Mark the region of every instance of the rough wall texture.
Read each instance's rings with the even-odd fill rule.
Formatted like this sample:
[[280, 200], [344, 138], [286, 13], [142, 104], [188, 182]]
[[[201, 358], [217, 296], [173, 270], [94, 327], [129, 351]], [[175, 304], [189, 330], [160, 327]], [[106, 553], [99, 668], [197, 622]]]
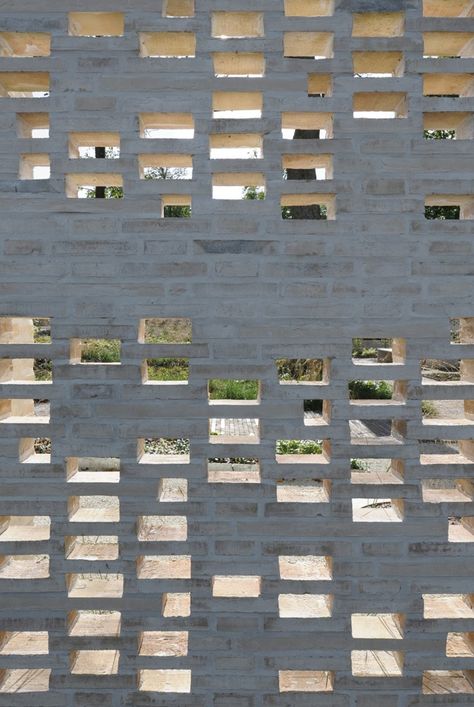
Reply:
[[[474, 704], [473, 433], [474, 340], [472, 288], [473, 2], [440, 0], [415, 1], [291, 1], [275, 0], [195, 0], [140, 0], [101, 0], [68, 6], [58, 0], [17, 0], [0, 4], [1, 405], [0, 588], [0, 703], [1, 707], [258, 706], [395, 707]], [[143, 319], [184, 318], [192, 321], [192, 343], [145, 343]], [[209, 404], [209, 379], [259, 380], [258, 400]], [[188, 357], [188, 385], [147, 382], [145, 359]], [[323, 359], [324, 375], [312, 382], [279, 381], [276, 359]], [[121, 341], [120, 364], [81, 363], [82, 341], [95, 338]], [[349, 400], [348, 383], [356, 379], [395, 381], [392, 400]], [[213, 185], [266, 185], [266, 200], [213, 200]], [[144, 180], [144, 169], [164, 165], [194, 167], [192, 181]], [[264, 146], [258, 159], [210, 159], [210, 145]], [[120, 159], [77, 159], [78, 146], [98, 146], [90, 132], [101, 132], [101, 144], [120, 146]], [[325, 203], [328, 220], [281, 219], [281, 207]], [[277, 440], [321, 440], [322, 454], [276, 454]], [[124, 199], [78, 199], [77, 187], [123, 184]], [[421, 374], [421, 360], [450, 360], [455, 374], [442, 382]], [[460, 205], [460, 221], [425, 220], [424, 205]], [[151, 439], [190, 439], [190, 454], [156, 454]], [[283, 180], [282, 166], [321, 168], [319, 182]], [[325, 129], [327, 139], [283, 140], [282, 129]], [[212, 117], [214, 109], [258, 108], [262, 98], [262, 117]], [[83, 29], [86, 17], [68, 17], [68, 10], [124, 13], [113, 17], [94, 17], [98, 30]], [[353, 338], [371, 339], [379, 358], [353, 358]], [[193, 140], [145, 132], [169, 126], [195, 130]], [[423, 128], [456, 130], [456, 140], [424, 140]], [[193, 203], [191, 218], [165, 217], [164, 206]], [[53, 382], [42, 380], [32, 359], [52, 360]], [[356, 119], [352, 111], [392, 111], [393, 119]], [[422, 400], [442, 401], [437, 418], [422, 418]], [[323, 400], [323, 415], [304, 413], [306, 400]], [[249, 17], [213, 18], [217, 11], [262, 13]], [[50, 159], [51, 179], [31, 179]], [[354, 17], [377, 9], [397, 15]], [[50, 124], [49, 139], [33, 134]], [[208, 459], [235, 459], [232, 466]], [[9, 33], [46, 33], [49, 38]]]

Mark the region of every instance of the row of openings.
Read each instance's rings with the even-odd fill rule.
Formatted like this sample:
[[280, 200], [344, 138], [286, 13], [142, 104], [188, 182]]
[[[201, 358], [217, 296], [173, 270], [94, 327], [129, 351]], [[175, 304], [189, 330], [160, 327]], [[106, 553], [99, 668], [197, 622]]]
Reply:
[[[50, 73], [25, 71], [26, 72], [1, 71], [0, 76], [0, 96], [16, 98], [43, 98], [50, 96]], [[449, 98], [472, 97], [474, 88], [474, 77], [472, 73], [438, 72], [423, 74], [423, 97]], [[264, 54], [223, 53], [213, 54], [214, 66], [215, 77], [263, 77], [265, 73]], [[405, 117], [407, 112], [405, 92], [355, 92], [354, 105], [354, 112], [378, 112], [397, 113], [399, 117]], [[316, 74], [308, 73], [307, 92], [309, 97], [322, 97], [331, 95], [332, 89], [331, 77], [326, 74]], [[364, 54], [355, 62], [356, 66], [368, 69], [373, 58]], [[391, 60], [384, 55], [380, 57], [387, 66], [391, 66]], [[363, 76], [373, 72], [364, 72]], [[220, 109], [214, 109], [216, 114]]]
[[[191, 114], [155, 113], [139, 115], [140, 137], [150, 139], [194, 139], [194, 119]], [[115, 132], [99, 132], [70, 133], [69, 144], [69, 158], [97, 159], [116, 159], [120, 157], [120, 134]], [[472, 139], [474, 135], [474, 119], [470, 112], [440, 112], [436, 113], [424, 113], [423, 119], [424, 127], [423, 134], [425, 139]], [[331, 139], [333, 135], [333, 115], [329, 113], [282, 113], [282, 139]], [[235, 93], [220, 92], [213, 94], [213, 117], [233, 119], [262, 118], [263, 95], [259, 92]], [[229, 158], [241, 157], [247, 159], [262, 157], [262, 135], [252, 133], [247, 136], [228, 134], [210, 136], [210, 157]], [[190, 173], [185, 171], [192, 168], [191, 155], [177, 153], [161, 155], [140, 154], [140, 176], [150, 178], [147, 170], [165, 168], [167, 173], [152, 174], [152, 178], [190, 178]], [[50, 136], [48, 113], [17, 113], [17, 135], [21, 138], [43, 139]], [[41, 167], [46, 170], [40, 178], [49, 177], [49, 158], [46, 154], [23, 155], [23, 159], [32, 161], [29, 169], [21, 175], [25, 178], [35, 178], [35, 167]], [[332, 178], [331, 164], [315, 164], [314, 169], [326, 169], [326, 175], [316, 173], [317, 178]], [[375, 103], [361, 113], [374, 115], [380, 113], [374, 109], [381, 107]], [[309, 160], [313, 157], [330, 161], [331, 155], [305, 156]], [[238, 139], [252, 144], [235, 145]], [[312, 164], [303, 164], [302, 168], [311, 170]], [[296, 165], [282, 165], [285, 170]], [[160, 158], [167, 160], [164, 164], [159, 163]], [[294, 155], [295, 161], [304, 156]], [[240, 150], [238, 154], [228, 150]], [[324, 88], [319, 82], [317, 88]], [[365, 101], [364, 110], [369, 105]], [[325, 77], [318, 76], [318, 81]], [[220, 153], [224, 148], [227, 153]]]
[[[211, 16], [211, 35], [216, 38], [256, 38], [264, 36], [263, 13], [250, 11], [212, 11]], [[125, 27], [124, 14], [120, 12], [70, 12], [68, 16], [68, 33], [73, 36], [99, 37], [116, 36], [123, 36]], [[404, 35], [404, 12], [366, 12], [353, 14], [352, 36], [357, 37], [395, 37]], [[50, 36], [40, 33], [6, 33], [3, 50], [9, 56], [44, 56], [49, 54], [49, 47], [42, 38]], [[284, 0], [284, 14], [289, 17], [308, 17], [329, 16], [333, 14], [335, 5], [334, 0]], [[423, 0], [423, 16], [440, 17], [465, 17], [474, 16], [472, 0], [459, 0], [449, 3], [438, 0]], [[162, 16], [172, 18], [182, 18], [195, 16], [194, 0], [164, 0], [162, 7]], [[30, 35], [30, 41], [17, 43], [8, 40], [15, 34]]]
[[[356, 677], [399, 677], [403, 675], [403, 653], [395, 651], [383, 651], [366, 650], [351, 652], [352, 675]], [[279, 670], [278, 675], [279, 690], [283, 693], [299, 692], [314, 693], [333, 692], [335, 681], [335, 672], [326, 670]], [[191, 671], [184, 669], [141, 669], [137, 675], [138, 691], [165, 693], [191, 693]], [[423, 672], [422, 683], [422, 694], [474, 694], [474, 670], [429, 670]], [[39, 668], [8, 668], [0, 672], [0, 693], [29, 693], [48, 691], [51, 669]], [[99, 674], [116, 674], [118, 670], [118, 651], [99, 651], [77, 650], [71, 656], [70, 663], [73, 674], [98, 674], [95, 670], [101, 664], [104, 672]]]

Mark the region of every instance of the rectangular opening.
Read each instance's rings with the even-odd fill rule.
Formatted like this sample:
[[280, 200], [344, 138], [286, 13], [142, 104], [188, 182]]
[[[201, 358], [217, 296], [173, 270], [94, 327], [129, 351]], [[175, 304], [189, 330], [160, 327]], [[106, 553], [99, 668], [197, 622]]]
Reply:
[[332, 692], [334, 688], [334, 673], [330, 671], [316, 671], [294, 670], [280, 670], [278, 674], [279, 680], [279, 689], [280, 693], [293, 692]]
[[276, 493], [278, 503], [329, 503], [331, 492], [331, 481], [326, 479], [310, 478], [282, 478], [277, 481]]
[[16, 113], [17, 123], [17, 137], [21, 138], [40, 139], [50, 138], [50, 128], [49, 113]]
[[428, 97], [443, 98], [469, 97], [474, 95], [474, 74], [462, 73], [432, 73], [423, 75], [423, 95]]
[[332, 155], [326, 154], [313, 155], [309, 154], [283, 154], [282, 158], [283, 178], [290, 181], [295, 180], [327, 180], [333, 178], [333, 160]]
[[388, 677], [401, 677], [403, 674], [404, 653], [400, 651], [366, 650], [356, 650], [351, 652], [352, 675], [356, 677]]
[[403, 12], [364, 12], [362, 13], [356, 13], [352, 14], [353, 20], [352, 37], [394, 37], [403, 36], [404, 32], [405, 16]]
[[472, 424], [473, 414], [473, 406], [474, 404], [472, 400], [464, 400], [451, 399], [433, 400], [423, 400], [421, 404], [422, 418], [423, 424], [428, 426], [443, 425], [468, 425]]
[[471, 464], [474, 458], [474, 448], [472, 440], [465, 439], [461, 440], [431, 439], [427, 440], [418, 440], [420, 451], [420, 461], [422, 465], [458, 465]]
[[366, 337], [362, 338], [352, 338], [352, 363], [356, 365], [393, 364], [400, 364], [405, 362], [406, 352], [406, 343], [404, 339], [379, 338]]
[[28, 580], [43, 579], [50, 577], [49, 568], [50, 559], [49, 555], [41, 554], [35, 555], [0, 555], [0, 579]]
[[[469, 344], [474, 343], [474, 317], [461, 317], [460, 319], [451, 319], [451, 343], [464, 344]], [[464, 361], [466, 368], [466, 375], [468, 368], [470, 372], [470, 366], [468, 365], [468, 361]]]
[[453, 195], [433, 194], [425, 197], [425, 219], [430, 220], [470, 220], [474, 219], [474, 196], [468, 195]]
[[46, 72], [0, 72], [0, 97], [27, 98], [41, 98], [49, 96], [50, 88], [50, 75]]
[[284, 0], [284, 8], [285, 16], [292, 17], [312, 17], [331, 16], [334, 14], [335, 0]]
[[213, 119], [258, 119], [262, 117], [263, 101], [263, 94], [260, 92], [238, 92], [215, 91], [212, 95]]
[[191, 693], [191, 670], [177, 669], [142, 669], [138, 671], [138, 690], [142, 691], [160, 693]]
[[115, 496], [95, 495], [97, 496], [70, 496], [68, 499], [68, 516], [69, 522], [90, 522], [109, 523], [118, 522], [120, 519], [120, 509], [119, 498]]
[[162, 657], [175, 657], [186, 656], [188, 653], [188, 631], [141, 631], [138, 641], [139, 647], [139, 656]]
[[226, 403], [226, 401], [241, 401], [242, 404], [254, 404], [259, 401], [260, 393], [260, 386], [258, 380], [233, 379], [212, 379], [208, 381], [208, 400], [213, 404]]
[[430, 670], [423, 672], [423, 683], [422, 690], [423, 694], [470, 694], [474, 693], [474, 670]]
[[162, 613], [163, 617], [188, 617], [191, 613], [191, 594], [187, 592], [180, 593], [172, 592], [167, 592], [162, 595]]
[[254, 159], [263, 158], [263, 139], [262, 135], [254, 133], [250, 134], [240, 133], [234, 134], [212, 134], [209, 136], [210, 146], [210, 159]]
[[140, 542], [154, 542], [187, 541], [187, 521], [186, 516], [154, 516], [148, 515], [146, 516], [139, 516], [137, 522], [137, 537]]
[[473, 603], [474, 595], [470, 594], [423, 594], [424, 610], [424, 619], [455, 619], [459, 618], [470, 619], [474, 618], [474, 605]]
[[352, 53], [354, 76], [364, 78], [381, 78], [388, 77], [403, 76], [405, 65], [403, 53], [399, 51], [389, 51], [385, 52], [373, 51], [357, 51]]
[[332, 570], [332, 558], [327, 556], [302, 555], [304, 556], [278, 556], [279, 566], [279, 574], [281, 580], [299, 581], [329, 581], [333, 579]]
[[421, 483], [422, 491], [422, 498], [424, 503], [468, 503], [474, 500], [474, 483], [466, 478], [462, 479], [444, 479], [423, 479]]
[[331, 419], [332, 402], [328, 400], [316, 399], [303, 400], [303, 413], [304, 425], [309, 427], [329, 424]]
[[72, 573], [66, 575], [66, 582], [69, 598], [121, 598], [123, 595], [123, 575], [119, 574], [91, 573], [83, 573]]
[[168, 438], [143, 438], [138, 440], [137, 450], [138, 462], [142, 464], [189, 464], [190, 460], [190, 446], [189, 439], [166, 437]]
[[261, 592], [261, 576], [212, 576], [212, 596], [224, 598], [255, 598], [260, 596]]
[[49, 424], [50, 420], [50, 401], [43, 399], [21, 399], [16, 398], [12, 399], [0, 399], [0, 424]]
[[29, 32], [12, 32], [2, 31], [0, 34], [0, 56], [5, 57], [45, 57], [50, 55], [51, 43], [51, 35], [47, 33]]
[[138, 156], [139, 164], [139, 174], [141, 179], [164, 180], [190, 180], [193, 176], [193, 159], [191, 155], [179, 154], [142, 154]]
[[178, 194], [179, 195], [164, 195], [161, 197], [162, 205], [162, 209], [161, 216], [164, 218], [190, 218], [192, 214], [192, 200], [191, 196]]
[[139, 38], [140, 56], [151, 58], [194, 58], [196, 55], [196, 35], [192, 32], [139, 32]]
[[148, 344], [190, 344], [192, 341], [192, 324], [191, 319], [173, 317], [171, 318], [150, 318], [140, 320], [138, 342]]
[[279, 594], [278, 598], [279, 618], [328, 618], [332, 616], [333, 596], [325, 594]]
[[120, 458], [76, 457], [70, 457], [66, 459], [66, 472], [67, 482], [72, 483], [118, 483], [120, 480]]
[[462, 361], [458, 359], [421, 359], [420, 366], [423, 385], [450, 385], [461, 381], [461, 368], [467, 373], [472, 364], [470, 360]]
[[334, 51], [333, 46], [334, 40], [334, 36], [332, 32], [308, 32], [288, 31], [283, 33], [283, 38], [284, 58], [328, 59], [334, 57]]
[[308, 97], [327, 97], [332, 96], [333, 86], [332, 75], [328, 74], [308, 73], [307, 88]]
[[92, 37], [124, 36], [124, 14], [120, 12], [70, 12], [68, 15], [69, 35], [75, 36]]
[[265, 54], [258, 52], [213, 52], [212, 55], [214, 76], [220, 78], [238, 77], [251, 78], [256, 78], [263, 77], [265, 73]]
[[170, 385], [186, 385], [189, 380], [189, 359], [171, 358], [155, 358], [145, 360], [142, 369], [142, 384]]
[[423, 113], [424, 138], [428, 140], [444, 140], [467, 139], [473, 139], [474, 135], [474, 121], [471, 113], [461, 112], [455, 112], [451, 113]]
[[74, 159], [118, 159], [120, 156], [120, 134], [117, 132], [74, 132], [69, 134], [68, 147], [69, 145], [69, 158]]
[[160, 556], [140, 556], [137, 560], [137, 575], [138, 579], [191, 579], [191, 557], [186, 555], [162, 555]]
[[404, 483], [405, 466], [403, 460], [399, 459], [381, 458], [351, 458], [351, 484], [375, 484], [379, 485], [394, 484], [400, 484]]
[[51, 320], [48, 318], [7, 317], [0, 317], [0, 344], [51, 344]]
[[18, 178], [22, 180], [36, 180], [49, 179], [51, 175], [51, 166], [49, 154], [39, 153], [20, 154]]
[[470, 658], [474, 657], [474, 633], [470, 632], [464, 633], [459, 633], [451, 632], [447, 634], [446, 647], [446, 656], [451, 657]]
[[111, 611], [102, 609], [98, 610], [76, 610], [69, 612], [67, 619], [67, 631], [69, 636], [111, 637], [119, 637], [121, 628], [121, 613], [117, 611]]
[[0, 541], [5, 542], [14, 542], [25, 541], [32, 542], [49, 540], [51, 521], [50, 516], [28, 516], [4, 515], [0, 517]]
[[445, 0], [423, 0], [423, 15], [429, 17], [470, 17], [474, 16], [474, 0], [449, 0], [449, 3]]
[[212, 176], [212, 198], [218, 200], [263, 200], [265, 197], [265, 178], [263, 173], [237, 172], [231, 172], [227, 173], [214, 173]]
[[162, 478], [159, 483], [158, 492], [158, 501], [162, 503], [177, 502], [179, 503], [187, 501], [188, 487], [188, 483], [187, 479], [177, 478]]
[[440, 32], [424, 32], [423, 35], [424, 51], [423, 49], [424, 58], [472, 58], [474, 55], [474, 33], [470, 32], [452, 32], [442, 31]]
[[407, 383], [404, 381], [382, 380], [351, 380], [348, 386], [349, 392], [349, 396], [352, 405], [365, 405], [369, 408], [374, 406], [385, 405], [396, 405], [405, 404], [407, 396]]
[[49, 650], [48, 631], [4, 631], [0, 633], [0, 655], [49, 655]]
[[194, 139], [194, 116], [190, 113], [140, 113], [139, 117], [140, 137], [151, 139]]
[[400, 614], [392, 613], [360, 613], [360, 614], [351, 614], [352, 637], [359, 639], [390, 640], [402, 640], [404, 637], [404, 630], [405, 616]]
[[354, 523], [376, 523], [403, 522], [404, 512], [404, 507], [403, 500], [399, 499], [383, 498], [354, 498], [352, 501], [352, 519]]
[[298, 359], [282, 358], [275, 361], [277, 374], [279, 383], [288, 385], [301, 384], [309, 385], [320, 384], [327, 384], [329, 381], [329, 359], [312, 359], [302, 358]]
[[70, 364], [76, 364], [120, 364], [121, 343], [119, 339], [72, 339], [70, 346]]
[[178, 18], [193, 17], [195, 13], [195, 0], [163, 0], [163, 17]]
[[284, 112], [281, 114], [282, 126], [282, 135], [283, 139], [295, 140], [298, 139], [331, 139], [333, 136], [333, 113], [303, 112]]
[[464, 543], [469, 542], [469, 543], [474, 542], [474, 516], [453, 516], [449, 518], [448, 527], [448, 541], [456, 543], [460, 542]]
[[214, 444], [258, 444], [260, 440], [259, 431], [259, 420], [254, 418], [211, 418], [209, 421], [209, 443]]
[[306, 463], [327, 461], [326, 455], [328, 451], [328, 446], [324, 440], [306, 440], [295, 439], [291, 440], [277, 440], [276, 445], [276, 461], [280, 463]]
[[28, 693], [45, 692], [49, 691], [49, 685], [51, 673], [51, 668], [9, 668], [0, 670], [0, 693]]
[[408, 114], [407, 98], [407, 94], [403, 93], [389, 93], [379, 92], [375, 93], [364, 92], [360, 93], [355, 93], [353, 97], [353, 117], [356, 119], [391, 119], [406, 118]]
[[244, 484], [258, 484], [261, 480], [260, 464], [258, 459], [254, 458], [239, 457], [208, 458], [208, 483], [215, 483]]
[[401, 445], [405, 442], [407, 425], [405, 420], [401, 419], [376, 419], [361, 419], [349, 420], [349, 424], [351, 436], [351, 444], [356, 445], [371, 445], [375, 446], [396, 445]]
[[19, 459], [20, 463], [33, 464], [51, 464], [51, 440], [48, 438], [21, 438], [19, 444]]
[[114, 675], [118, 674], [120, 652], [117, 650], [77, 650], [70, 653], [69, 661], [70, 673], [73, 675]]
[[65, 182], [65, 190], [67, 198], [92, 199], [121, 199], [124, 195], [122, 176], [118, 174], [100, 173], [90, 173], [88, 174], [67, 174]]
[[[117, 536], [95, 535], [80, 535], [76, 536], [65, 536], [65, 557], [69, 560], [100, 561], [110, 561], [118, 559], [119, 555], [119, 545]], [[99, 517], [97, 522], [102, 522]]]
[[281, 198], [281, 212], [283, 220], [335, 220], [336, 216], [336, 198], [335, 194], [326, 194], [316, 193], [312, 194], [304, 193], [298, 193], [296, 194], [284, 194]]
[[225, 39], [232, 38], [256, 38], [264, 36], [264, 17], [262, 12], [251, 12], [253, 11], [240, 12], [214, 11], [211, 15], [211, 36], [215, 38]]

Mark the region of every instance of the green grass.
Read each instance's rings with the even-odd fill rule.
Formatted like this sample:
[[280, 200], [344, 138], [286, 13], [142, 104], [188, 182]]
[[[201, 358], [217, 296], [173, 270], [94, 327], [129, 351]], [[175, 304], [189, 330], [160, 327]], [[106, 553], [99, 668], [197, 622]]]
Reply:
[[155, 381], [187, 381], [189, 377], [189, 363], [188, 359], [162, 358], [157, 359], [151, 359], [147, 360], [147, 368], [148, 380]]
[[34, 343], [47, 344], [51, 343], [51, 337], [50, 320], [46, 318], [38, 318], [33, 320], [33, 335]]
[[287, 455], [291, 454], [298, 455], [307, 455], [322, 454], [322, 444], [320, 441], [308, 440], [278, 440], [276, 444], [276, 454], [283, 455]]
[[349, 391], [350, 399], [356, 400], [371, 399], [392, 399], [392, 386], [385, 381], [362, 381], [356, 380], [349, 383]]
[[147, 319], [145, 323], [145, 343], [164, 343], [187, 344], [191, 343], [192, 339], [192, 327], [191, 320], [179, 318], [154, 318], [152, 319]]
[[116, 363], [120, 362], [120, 352], [121, 342], [117, 339], [87, 339], [82, 342], [81, 359], [82, 362], [100, 363]]
[[52, 361], [48, 359], [34, 359], [34, 375], [36, 381], [52, 381]]
[[315, 382], [323, 381], [323, 373], [324, 363], [322, 359], [284, 359], [277, 359], [276, 362], [278, 377], [280, 381]]
[[[354, 338], [352, 344], [352, 358], [377, 358], [377, 348], [373, 347], [368, 347], [364, 345], [364, 339], [358, 338]], [[390, 348], [392, 345], [392, 339], [379, 339], [378, 342], [378, 346], [382, 348]]]
[[429, 401], [422, 401], [422, 413], [423, 417], [430, 418], [434, 418], [440, 416], [437, 409], [433, 402]]
[[209, 400], [255, 400], [258, 398], [259, 386], [258, 381], [254, 380], [213, 379], [209, 381]]

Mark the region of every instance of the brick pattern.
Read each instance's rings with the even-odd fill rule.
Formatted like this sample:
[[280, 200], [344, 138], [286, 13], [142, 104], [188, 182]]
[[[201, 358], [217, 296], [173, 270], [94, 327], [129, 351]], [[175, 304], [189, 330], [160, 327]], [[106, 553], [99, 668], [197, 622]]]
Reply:
[[[0, 707], [171, 707], [261, 707], [265, 706], [402, 707], [439, 704], [464, 706], [474, 701], [473, 447], [474, 313], [472, 286], [474, 9], [469, 0], [165, 0], [105, 1], [95, 8], [80, 1], [69, 8], [56, 0], [18, 0], [0, 9], [0, 395]], [[147, 342], [143, 320], [184, 317], [192, 321], [192, 342]], [[259, 380], [259, 400], [230, 402], [208, 400], [209, 379]], [[147, 359], [188, 358], [189, 382], [156, 382], [144, 376]], [[300, 382], [278, 378], [278, 359], [323, 359], [323, 379]], [[347, 385], [353, 380], [393, 381], [392, 400], [350, 400]], [[84, 363], [83, 340], [119, 340], [120, 362]], [[425, 360], [457, 361], [458, 378], [435, 381], [420, 365]], [[454, 418], [422, 416], [422, 401], [460, 401]], [[439, 205], [459, 206], [459, 221], [426, 220], [424, 208]], [[265, 199], [224, 200], [221, 189], [265, 188]], [[364, 359], [353, 355], [353, 339], [373, 340], [376, 353]], [[123, 190], [124, 198], [76, 198], [103, 186]], [[183, 169], [180, 180], [145, 179], [150, 169]], [[324, 219], [282, 218], [282, 207], [294, 215], [301, 206], [317, 209]], [[318, 180], [283, 179], [283, 170], [316, 169]], [[455, 140], [425, 140], [423, 130], [455, 130]], [[114, 159], [83, 157], [85, 148], [105, 146]], [[291, 140], [294, 130], [321, 130], [319, 139]], [[313, 444], [311, 454], [287, 445], [292, 439]], [[52, 382], [37, 373], [52, 361]], [[304, 403], [323, 400], [321, 414]], [[191, 216], [177, 219], [175, 210], [190, 208]], [[225, 150], [246, 148], [244, 160]]]

